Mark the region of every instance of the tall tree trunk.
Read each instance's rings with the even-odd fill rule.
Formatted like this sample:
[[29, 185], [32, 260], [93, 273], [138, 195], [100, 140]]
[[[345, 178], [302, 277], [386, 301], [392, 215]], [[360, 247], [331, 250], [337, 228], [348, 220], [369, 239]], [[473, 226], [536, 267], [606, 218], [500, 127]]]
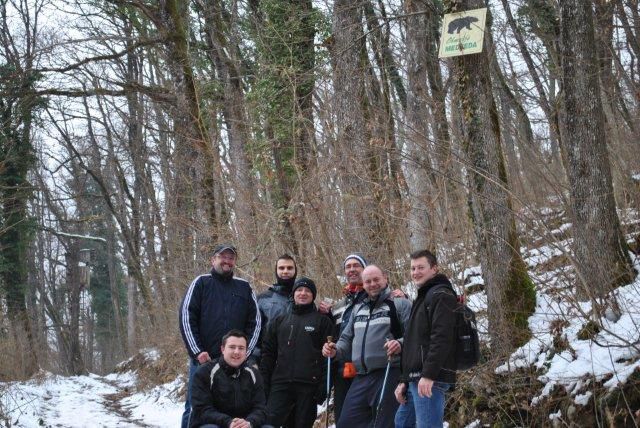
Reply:
[[80, 316], [81, 312], [80, 301], [83, 285], [81, 282], [81, 273], [79, 263], [79, 243], [76, 239], [70, 238], [66, 244], [66, 251], [65, 257], [66, 267], [66, 276], [65, 281], [68, 292], [69, 318], [69, 326], [67, 332], [69, 336], [70, 353], [66, 362], [66, 370], [68, 374], [75, 375], [80, 375], [85, 374], [86, 370], [82, 356], [80, 329]]
[[8, 317], [10, 321], [15, 342], [24, 361], [23, 370], [19, 375], [31, 375], [37, 370], [38, 362], [32, 327], [27, 309], [28, 273], [28, 249], [32, 240], [33, 224], [29, 216], [27, 205], [32, 195], [32, 189], [28, 179], [28, 172], [32, 169], [34, 161], [33, 149], [30, 136], [34, 109], [40, 101], [33, 93], [35, 78], [31, 70], [21, 70], [20, 63], [5, 65], [0, 72], [0, 90], [4, 93], [0, 100], [0, 271], [0, 284], [5, 298]]
[[[489, 57], [490, 40], [486, 36], [482, 53], [460, 56], [453, 59], [454, 68], [453, 77], [458, 89], [463, 110], [464, 130], [463, 148], [467, 156], [470, 204], [483, 274], [487, 287], [489, 328], [493, 350], [500, 354], [510, 351], [515, 346], [527, 340], [529, 335], [527, 319], [535, 307], [535, 291], [519, 251], [520, 247], [511, 200], [501, 145], [500, 130], [497, 108], [493, 97]], [[459, 8], [452, 10], [453, 0], [444, 3], [450, 12], [479, 8], [484, 6], [483, 0], [464, 0], [456, 3]], [[490, 18], [486, 25], [490, 28]]]
[[594, 25], [591, 3], [578, 0], [565, 0], [560, 3], [561, 11], [562, 78], [564, 99], [564, 124], [562, 128], [566, 170], [568, 174], [574, 237], [573, 245], [583, 296], [603, 296], [617, 286], [631, 280], [631, 266], [616, 210], [607, 145], [607, 135], [598, 79], [598, 69], [595, 47]]
[[[433, 248], [436, 241], [435, 226], [434, 218], [436, 214], [430, 211], [430, 195], [434, 193], [436, 187], [434, 174], [429, 173], [432, 169], [429, 146], [429, 141], [432, 135], [429, 128], [430, 112], [428, 108], [429, 89], [427, 85], [427, 59], [432, 48], [429, 43], [429, 26], [427, 22], [431, 16], [429, 8], [433, 3], [428, 0], [405, 0], [407, 44], [406, 56], [408, 88], [405, 127], [404, 133], [409, 154], [406, 166], [408, 173], [408, 202], [410, 206], [408, 226], [411, 251], [427, 248]], [[430, 121], [435, 124], [435, 119]]]
[[232, 201], [233, 209], [236, 217], [235, 226], [239, 233], [238, 240], [243, 243], [245, 253], [252, 259], [257, 250], [257, 228], [255, 192], [256, 183], [252, 172], [253, 166], [248, 154], [250, 143], [250, 126], [243, 86], [243, 72], [242, 68], [243, 58], [239, 57], [240, 51], [235, 35], [239, 24], [225, 8], [224, 2], [218, 0], [214, 1], [197, 1], [198, 6], [202, 9], [206, 34], [206, 41], [209, 47], [207, 52], [223, 88], [223, 97], [221, 108], [229, 142], [230, 172], [235, 195]]
[[341, 237], [352, 247], [366, 248], [369, 254], [380, 254], [388, 250], [385, 243], [380, 240], [385, 238], [377, 218], [378, 203], [374, 184], [370, 173], [378, 168], [371, 164], [371, 145], [376, 144], [367, 123], [367, 108], [368, 102], [365, 84], [368, 62], [362, 23], [363, 7], [365, 1], [355, 1], [338, 0], [334, 2], [333, 17], [333, 34], [330, 40], [330, 52], [333, 72], [334, 98], [333, 103], [336, 121], [335, 154], [337, 161], [335, 165], [338, 170], [343, 205], [340, 217], [343, 222], [339, 227], [343, 232]]
[[297, 203], [300, 195], [307, 184], [308, 171], [316, 169], [315, 130], [313, 114], [313, 95], [315, 88], [315, 52], [314, 43], [318, 13], [314, 10], [312, 1], [263, 0], [254, 14], [256, 25], [256, 37], [259, 55], [257, 93], [261, 99], [260, 110], [275, 170], [267, 172], [269, 187], [271, 191], [271, 198], [279, 225], [275, 236], [280, 246], [298, 255], [300, 267], [304, 267], [306, 263], [304, 250], [309, 239], [309, 229], [302, 209]]
[[[417, 163], [414, 178], [408, 182], [413, 196], [416, 200], [409, 218], [418, 230], [411, 229], [412, 249], [434, 247], [438, 237], [451, 226], [451, 211], [460, 206], [458, 186], [461, 176], [451, 153], [451, 139], [446, 112], [446, 91], [444, 87], [438, 54], [438, 40], [441, 6], [432, 0], [406, 0], [405, 5], [407, 16], [407, 55], [409, 90], [410, 94], [407, 111], [407, 132], [411, 163]], [[426, 219], [421, 223], [420, 218]]]

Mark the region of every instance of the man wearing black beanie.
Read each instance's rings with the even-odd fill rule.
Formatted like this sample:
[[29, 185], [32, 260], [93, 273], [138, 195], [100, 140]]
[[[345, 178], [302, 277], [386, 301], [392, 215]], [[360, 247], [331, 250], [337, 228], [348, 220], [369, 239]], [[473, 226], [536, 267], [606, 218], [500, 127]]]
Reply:
[[280, 315], [270, 323], [263, 341], [262, 356], [260, 367], [268, 394], [267, 408], [268, 414], [267, 423], [274, 426], [286, 426], [292, 428], [311, 428], [317, 416], [317, 404], [322, 403], [326, 397], [326, 380], [325, 361], [320, 350], [334, 329], [332, 320], [327, 316], [318, 312], [314, 303], [317, 293], [316, 284], [309, 278], [302, 277], [296, 280], [292, 289], [293, 305], [290, 311]]

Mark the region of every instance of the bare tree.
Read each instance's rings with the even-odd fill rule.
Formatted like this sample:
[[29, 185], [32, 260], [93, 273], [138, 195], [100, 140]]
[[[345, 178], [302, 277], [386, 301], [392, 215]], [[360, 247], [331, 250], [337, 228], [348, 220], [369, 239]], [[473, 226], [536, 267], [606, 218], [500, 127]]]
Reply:
[[599, 82], [592, 9], [590, 3], [573, 0], [565, 0], [560, 3], [562, 20], [561, 30], [563, 101], [563, 141], [565, 157], [565, 165], [570, 184], [570, 198], [574, 227], [574, 239], [573, 244], [578, 270], [581, 277], [581, 289], [585, 296], [603, 296], [613, 288], [628, 281], [631, 277], [631, 267], [615, 206], [610, 165], [607, 150], [607, 136]]
[[[489, 58], [490, 40], [485, 36], [483, 52], [454, 58], [453, 74], [459, 94], [463, 117], [464, 135], [463, 148], [467, 157], [471, 214], [474, 225], [478, 254], [487, 286], [488, 310], [492, 347], [498, 354], [508, 351], [528, 337], [527, 318], [535, 307], [535, 292], [520, 253], [520, 246], [506, 173], [500, 134], [501, 130], [493, 94]], [[451, 0], [444, 5], [452, 12], [483, 7], [484, 1], [468, 0], [454, 4]]]

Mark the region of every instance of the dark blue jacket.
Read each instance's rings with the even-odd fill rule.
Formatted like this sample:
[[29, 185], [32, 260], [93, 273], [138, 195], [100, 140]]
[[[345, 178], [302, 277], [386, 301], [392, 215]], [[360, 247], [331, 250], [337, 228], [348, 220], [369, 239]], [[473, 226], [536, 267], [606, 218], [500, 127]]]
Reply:
[[249, 338], [248, 349], [249, 354], [257, 344], [261, 328], [261, 318], [254, 292], [246, 280], [233, 277], [225, 277], [212, 270], [210, 274], [198, 276], [189, 287], [179, 309], [179, 321], [182, 337], [191, 358], [195, 360], [198, 354], [207, 351], [212, 359], [219, 357], [222, 337], [232, 329], [237, 329], [245, 332]]

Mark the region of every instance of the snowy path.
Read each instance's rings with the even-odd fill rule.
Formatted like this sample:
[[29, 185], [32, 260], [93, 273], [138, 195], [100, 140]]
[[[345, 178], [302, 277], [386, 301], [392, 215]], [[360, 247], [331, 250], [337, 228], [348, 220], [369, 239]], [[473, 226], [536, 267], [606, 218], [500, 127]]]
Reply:
[[49, 374], [42, 379], [21, 383], [0, 384], [0, 409], [9, 414], [9, 421], [3, 421], [14, 427], [91, 427], [174, 427], [178, 425], [182, 409], [181, 404], [170, 398], [172, 388], [176, 387], [176, 382], [160, 386], [144, 393], [129, 394], [129, 390], [136, 380], [131, 374], [103, 376], [94, 375], [70, 377], [62, 377]]

